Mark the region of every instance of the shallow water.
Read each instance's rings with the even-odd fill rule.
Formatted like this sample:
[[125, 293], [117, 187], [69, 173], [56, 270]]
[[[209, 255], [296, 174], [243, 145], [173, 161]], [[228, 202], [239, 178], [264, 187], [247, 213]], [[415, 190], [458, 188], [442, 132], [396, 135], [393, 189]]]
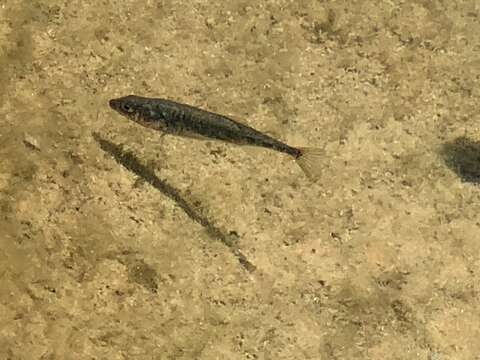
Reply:
[[[425, 1], [394, 2], [232, 1], [228, 3], [164, 1], [5, 1], [0, 6], [0, 210], [0, 358], [13, 359], [474, 359], [479, 352], [480, 215], [480, 140], [478, 107], [480, 95], [480, 8], [476, 1], [451, 2]], [[159, 135], [127, 121], [109, 109], [108, 99], [129, 94], [168, 98], [231, 116], [292, 145], [320, 147], [325, 151], [322, 176], [315, 184], [307, 179], [295, 163], [282, 154], [261, 149]]]

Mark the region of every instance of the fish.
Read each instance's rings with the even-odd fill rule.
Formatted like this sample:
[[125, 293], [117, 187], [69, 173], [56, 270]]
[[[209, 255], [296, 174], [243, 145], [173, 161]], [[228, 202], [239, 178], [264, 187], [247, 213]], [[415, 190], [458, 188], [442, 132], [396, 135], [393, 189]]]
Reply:
[[193, 106], [161, 98], [151, 98], [133, 95], [126, 96], [109, 100], [109, 106], [114, 110], [125, 117], [143, 126], [160, 132], [164, 135], [173, 135], [185, 138], [190, 138], [206, 140], [217, 140], [238, 145], [246, 145], [266, 148], [289, 155], [301, 168], [308, 178], [315, 179], [321, 174], [320, 160], [324, 155], [322, 149], [303, 147], [294, 147], [274, 138], [247, 125], [239, 122], [229, 117], [198, 108]]

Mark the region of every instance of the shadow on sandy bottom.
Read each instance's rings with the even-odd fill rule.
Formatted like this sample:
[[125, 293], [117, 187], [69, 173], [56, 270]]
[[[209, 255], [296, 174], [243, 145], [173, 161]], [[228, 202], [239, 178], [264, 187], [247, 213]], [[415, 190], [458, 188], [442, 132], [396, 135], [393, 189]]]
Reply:
[[122, 146], [113, 143], [103, 138], [98, 133], [93, 133], [92, 135], [101, 148], [110, 155], [120, 164], [150, 184], [163, 194], [172, 200], [187, 214], [189, 218], [203, 226], [211, 237], [220, 241], [229, 248], [244, 268], [250, 272], [255, 271], [255, 267], [236, 246], [230, 235], [224, 233], [218, 228], [207, 218], [202, 215], [193, 207], [189, 203], [180, 193], [177, 189], [163, 180], [159, 179], [154, 172], [141, 163], [139, 159], [132, 153], [123, 150]]
[[474, 142], [465, 137], [457, 137], [454, 141], [444, 144], [442, 148], [442, 154], [446, 163], [464, 182], [468, 182], [476, 184], [480, 184], [480, 142]]

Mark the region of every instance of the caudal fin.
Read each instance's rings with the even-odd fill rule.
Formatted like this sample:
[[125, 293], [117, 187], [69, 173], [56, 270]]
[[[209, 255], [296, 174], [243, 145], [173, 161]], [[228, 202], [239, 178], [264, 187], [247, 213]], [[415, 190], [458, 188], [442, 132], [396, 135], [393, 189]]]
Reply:
[[296, 159], [296, 161], [303, 171], [310, 179], [314, 180], [319, 178], [322, 172], [322, 161], [325, 157], [325, 153], [324, 150], [316, 148], [296, 148], [300, 151], [300, 155]]

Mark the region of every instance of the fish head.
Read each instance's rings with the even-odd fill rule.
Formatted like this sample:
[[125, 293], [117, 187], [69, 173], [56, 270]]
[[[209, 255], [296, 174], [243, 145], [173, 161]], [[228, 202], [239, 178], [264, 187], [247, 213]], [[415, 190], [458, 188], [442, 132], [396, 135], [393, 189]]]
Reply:
[[164, 119], [160, 116], [158, 112], [154, 110], [154, 106], [151, 99], [133, 95], [129, 95], [124, 97], [109, 100], [109, 105], [113, 110], [143, 126], [160, 130], [164, 129], [165, 127]]

